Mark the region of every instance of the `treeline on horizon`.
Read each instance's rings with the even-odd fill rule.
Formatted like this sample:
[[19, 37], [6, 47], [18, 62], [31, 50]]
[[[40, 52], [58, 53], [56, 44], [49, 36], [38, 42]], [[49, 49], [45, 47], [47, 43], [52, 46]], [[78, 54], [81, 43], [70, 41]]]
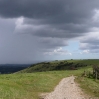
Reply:
[[39, 72], [49, 71], [60, 70], [76, 70], [80, 68], [81, 67], [85, 67], [89, 65], [90, 64], [85, 63], [82, 59], [82, 61], [78, 60], [80, 61], [76, 60], [71, 60], [67, 61], [69, 60], [60, 61], [56, 60], [57, 61], [47, 62], [43, 62], [31, 65], [31, 66], [21, 71], [18, 72], [22, 73], [26, 73]]

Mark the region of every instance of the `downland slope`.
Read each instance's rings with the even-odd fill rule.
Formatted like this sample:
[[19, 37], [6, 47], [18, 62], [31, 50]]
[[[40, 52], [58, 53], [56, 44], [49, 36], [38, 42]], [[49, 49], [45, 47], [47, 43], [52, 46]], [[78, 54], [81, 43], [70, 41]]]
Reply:
[[76, 70], [82, 67], [86, 67], [91, 66], [95, 64], [99, 64], [99, 60], [97, 59], [89, 59], [85, 60], [66, 60], [58, 61], [58, 60], [50, 62], [45, 62], [39, 63], [32, 65], [29, 67], [25, 69], [18, 72], [19, 73], [25, 73], [40, 72], [48, 71], [63, 70]]
[[96, 64], [99, 65], [99, 60], [62, 60], [64, 61], [59, 61], [45, 62], [32, 65], [29, 67], [21, 71], [17, 72], [13, 74], [6, 74], [0, 75], [0, 99], [39, 99], [39, 95], [42, 93], [48, 93], [52, 91], [55, 87], [61, 80], [62, 79], [69, 76], [73, 75], [77, 76], [76, 82], [77, 81], [80, 85], [80, 86], [84, 91], [90, 95], [97, 97], [99, 97], [99, 83], [98, 79], [96, 82], [94, 79], [85, 77], [81, 77], [81, 73], [82, 74], [84, 70], [89, 71], [93, 70], [92, 69], [92, 65]]

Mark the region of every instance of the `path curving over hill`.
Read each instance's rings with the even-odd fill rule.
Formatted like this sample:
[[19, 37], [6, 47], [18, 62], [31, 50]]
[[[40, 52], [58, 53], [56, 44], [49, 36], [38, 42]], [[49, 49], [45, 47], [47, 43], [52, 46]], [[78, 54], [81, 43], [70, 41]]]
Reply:
[[82, 91], [74, 81], [75, 77], [74, 76], [70, 76], [72, 77], [68, 77], [63, 79], [62, 80], [56, 87], [54, 91], [45, 96], [46, 97], [41, 99], [85, 99], [86, 97], [89, 98], [85, 95], [84, 94]]

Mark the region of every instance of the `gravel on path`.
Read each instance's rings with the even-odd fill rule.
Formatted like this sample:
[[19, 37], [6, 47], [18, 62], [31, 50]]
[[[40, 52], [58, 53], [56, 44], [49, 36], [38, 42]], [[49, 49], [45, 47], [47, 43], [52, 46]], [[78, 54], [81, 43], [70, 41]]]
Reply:
[[89, 99], [88, 96], [85, 95], [80, 88], [77, 83], [76, 84], [74, 80], [75, 78], [76, 77], [72, 76], [70, 77], [69, 77], [62, 79], [60, 83], [57, 85], [54, 91], [48, 94], [43, 98], [41, 99]]

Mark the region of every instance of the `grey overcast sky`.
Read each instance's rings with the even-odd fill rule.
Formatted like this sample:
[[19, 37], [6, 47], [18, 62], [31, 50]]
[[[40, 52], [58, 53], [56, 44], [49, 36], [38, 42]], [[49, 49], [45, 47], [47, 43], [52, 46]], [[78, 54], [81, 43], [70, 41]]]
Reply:
[[72, 59], [80, 59], [95, 58], [99, 58], [99, 0], [0, 0], [0, 63], [31, 63], [34, 61], [42, 60]]

